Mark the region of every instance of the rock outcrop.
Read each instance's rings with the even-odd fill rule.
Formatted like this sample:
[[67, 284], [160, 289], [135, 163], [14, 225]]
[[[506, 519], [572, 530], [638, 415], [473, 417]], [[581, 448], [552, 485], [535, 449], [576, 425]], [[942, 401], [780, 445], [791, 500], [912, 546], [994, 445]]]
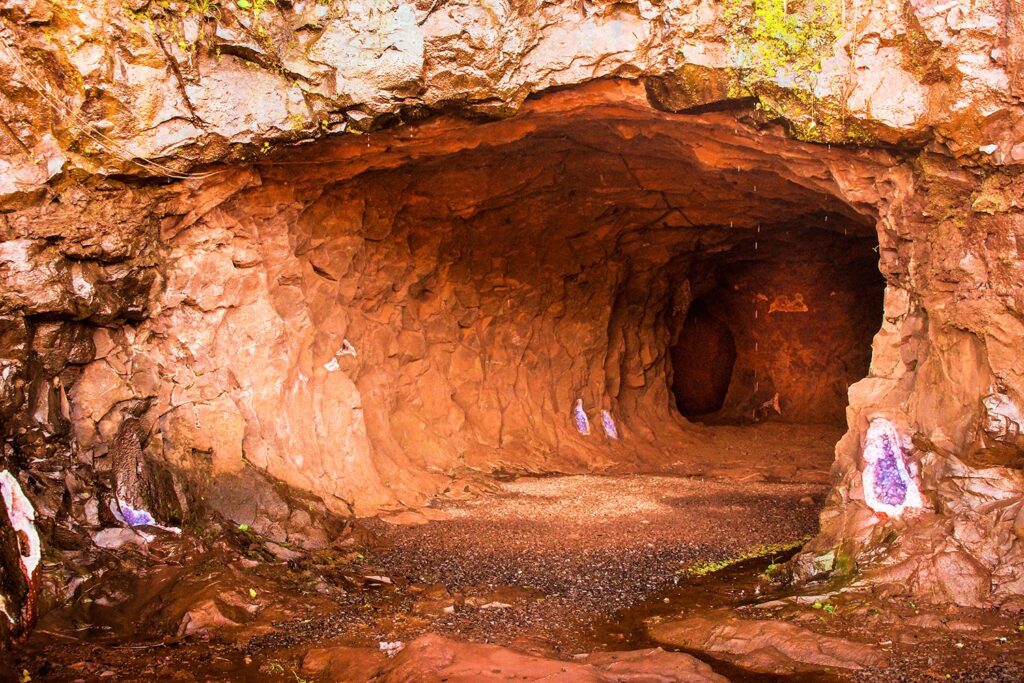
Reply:
[[[802, 577], [864, 570], [862, 579], [956, 604], [1018, 606], [1022, 585], [1022, 395], [1024, 391], [1021, 183], [1024, 38], [1018, 1], [818, 3], [796, 42], [814, 53], [750, 49], [760, 19], [737, 2], [534, 3], [384, 2], [61, 2], [3, 0], [0, 11], [0, 460], [33, 500], [45, 541], [114, 523], [108, 503], [125, 477], [158, 518], [171, 523], [241, 509], [239, 492], [257, 486], [272, 501], [268, 478], [323, 500], [320, 510], [363, 514], [422, 502], [459, 470], [584, 471], [610, 467], [652, 469], [668, 461], [703, 458], [701, 432], [675, 410], [671, 356], [691, 304], [698, 299], [728, 319], [738, 352], [721, 410], [722, 419], [834, 420], [853, 384], [821, 534], [794, 564]], [[924, 505], [898, 518], [878, 516], [864, 499], [862, 447], [871, 419], [891, 420]], [[303, 535], [304, 517], [264, 515], [286, 537]], [[591, 435], [580, 435], [571, 418], [578, 400], [590, 418]], [[119, 447], [132, 449], [135, 471], [114, 475]]]
[[303, 672], [362, 682], [375, 681], [398, 683], [409, 681], [463, 683], [516, 680], [594, 683], [640, 683], [657, 680], [667, 683], [725, 683], [727, 679], [717, 674], [706, 664], [690, 655], [654, 649], [595, 654], [570, 662], [529, 655], [507, 648], [486, 644], [461, 643], [429, 633], [407, 644], [395, 643], [400, 650], [389, 663], [380, 652], [346, 647], [324, 648], [308, 652], [303, 661]]
[[736, 618], [725, 611], [652, 625], [648, 630], [656, 642], [669, 646], [682, 648], [739, 663], [746, 669], [768, 673], [788, 675], [832, 669], [839, 670], [859, 670], [864, 668], [884, 666], [885, 656], [878, 647], [837, 637], [818, 634], [796, 625], [778, 621]]

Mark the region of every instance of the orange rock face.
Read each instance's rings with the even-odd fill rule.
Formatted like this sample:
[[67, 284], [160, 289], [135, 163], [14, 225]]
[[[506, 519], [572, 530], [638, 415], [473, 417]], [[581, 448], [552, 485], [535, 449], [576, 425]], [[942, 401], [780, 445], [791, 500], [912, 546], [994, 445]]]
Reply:
[[[0, 5], [0, 376], [3, 466], [17, 472], [43, 520], [73, 519], [95, 530], [106, 518], [112, 462], [134, 462], [138, 477], [114, 477], [129, 498], [147, 500], [161, 519], [201, 518], [207, 506], [230, 516], [253, 486], [265, 502], [273, 480], [320, 499], [331, 512], [367, 514], [422, 503], [461, 469], [528, 471], [648, 470], [708, 457], [700, 430], [678, 412], [676, 396], [714, 382], [692, 413], [713, 421], [842, 422], [850, 429], [837, 448], [836, 483], [817, 538], [797, 564], [812, 575], [830, 552], [842, 568], [897, 533], [876, 579], [901, 591], [917, 566], [927, 578], [907, 590], [963, 604], [1013, 604], [1024, 588], [1020, 512], [1024, 384], [1022, 262], [1021, 44], [1017, 3], [851, 3], [852, 25], [822, 53], [814, 91], [777, 73], [734, 83], [736, 37], [717, 7], [684, 3], [489, 4], [427, 3], [278, 3], [261, 16], [224, 4], [216, 17], [191, 10], [191, 3], [65, 3], [59, 12], [41, 2], [13, 0]], [[870, 420], [891, 419], [926, 504], [906, 519], [879, 519], [864, 502], [862, 441]], [[731, 364], [689, 345], [685, 319], [697, 300], [727, 329], [736, 350]], [[276, 503], [265, 517], [283, 539], [304, 525]], [[591, 432], [581, 435], [572, 413], [581, 404]], [[137, 440], [121, 428], [138, 420]]]
[[[654, 468], [692, 441], [670, 391], [671, 346], [692, 299], [703, 296], [735, 332], [738, 352], [724, 411], [738, 420], [769, 417], [760, 406], [779, 392], [780, 417], [801, 422], [836, 420], [843, 413], [845, 385], [866, 372], [866, 352], [880, 312], [881, 279], [872, 274], [871, 204], [840, 189], [852, 170], [873, 180], [869, 192], [883, 191], [891, 158], [822, 151], [743, 126], [728, 116], [683, 117], [655, 112], [635, 87], [614, 84], [538, 102], [523, 117], [481, 126], [442, 120], [408, 130], [291, 154], [202, 183], [176, 201], [190, 213], [162, 225], [166, 284], [144, 324], [114, 332], [112, 353], [86, 367], [72, 394], [72, 419], [80, 449], [103, 449], [123, 401], [145, 401], [152, 457], [182, 470], [217, 476], [238, 471], [246, 460], [273, 477], [322, 497], [335, 511], [364, 513], [415, 502], [441, 489], [455, 468], [581, 471], [621, 464]], [[589, 436], [579, 435], [570, 416], [578, 399], [595, 427]], [[618, 442], [597, 429], [604, 409], [617, 424]], [[802, 311], [777, 308], [790, 296], [806, 302]], [[781, 148], [787, 149], [787, 166], [776, 165]]]

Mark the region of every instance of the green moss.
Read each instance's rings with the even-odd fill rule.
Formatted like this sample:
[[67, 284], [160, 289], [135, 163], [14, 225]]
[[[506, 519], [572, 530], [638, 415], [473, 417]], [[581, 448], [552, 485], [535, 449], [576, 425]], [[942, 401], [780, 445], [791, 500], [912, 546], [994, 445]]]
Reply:
[[750, 83], [762, 80], [790, 80], [798, 87], [813, 90], [823, 59], [843, 30], [844, 7], [841, 0], [724, 0], [724, 17], [730, 29], [729, 42], [742, 76]]
[[832, 571], [834, 577], [845, 579], [853, 576], [857, 570], [855, 561], [850, 552], [844, 549], [839, 549], [835, 551], [835, 557]]
[[762, 81], [754, 85], [751, 92], [757, 96], [761, 113], [767, 119], [782, 119], [786, 121], [791, 137], [808, 142], [876, 146], [881, 140], [874, 130], [858, 120], [850, 117], [840, 99], [832, 98], [817, 98], [810, 91], [797, 88], [784, 88], [772, 82]]
[[[690, 563], [675, 572], [678, 575], [688, 577], [702, 577], [720, 571], [729, 567], [746, 561], [765, 558], [786, 553], [801, 547], [809, 541], [811, 537], [807, 536], [799, 539], [774, 544], [755, 546], [735, 556], [720, 560], [712, 561], [699, 561]], [[769, 567], [773, 565], [778, 568], [774, 562]]]
[[985, 192], [983, 191], [976, 196], [971, 205], [972, 212], [992, 215], [1001, 213], [1005, 213], [1009, 210], [1009, 206], [1005, 196], [996, 192]]
[[734, 80], [729, 92], [730, 98], [757, 97], [761, 115], [768, 120], [785, 120], [790, 136], [807, 142], [877, 146], [885, 132], [848, 117], [845, 102], [849, 86], [848, 75], [832, 74], [826, 90], [833, 95], [820, 98], [823, 60], [831, 54], [836, 41], [846, 30], [844, 0], [723, 0], [723, 14], [727, 28], [726, 36], [734, 65]]

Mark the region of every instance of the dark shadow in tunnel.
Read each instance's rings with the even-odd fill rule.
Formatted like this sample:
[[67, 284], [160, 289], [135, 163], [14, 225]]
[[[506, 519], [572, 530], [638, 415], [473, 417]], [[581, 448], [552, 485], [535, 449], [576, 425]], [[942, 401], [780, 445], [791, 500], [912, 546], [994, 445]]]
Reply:
[[671, 352], [674, 371], [673, 380], [673, 391], [679, 412], [688, 419], [716, 412], [722, 408], [728, 392], [736, 359], [736, 345], [732, 332], [726, 323], [713, 315], [703, 300], [693, 302], [688, 312], [678, 340]]

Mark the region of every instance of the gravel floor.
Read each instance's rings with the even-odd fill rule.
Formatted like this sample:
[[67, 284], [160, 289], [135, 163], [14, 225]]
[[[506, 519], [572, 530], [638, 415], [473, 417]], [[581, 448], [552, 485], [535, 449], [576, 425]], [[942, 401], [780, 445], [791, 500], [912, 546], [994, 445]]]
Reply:
[[592, 645], [593, 626], [618, 611], [674, 585], [680, 569], [690, 562], [711, 562], [731, 558], [757, 546], [792, 541], [816, 532], [818, 514], [826, 489], [821, 485], [729, 482], [653, 476], [523, 478], [503, 485], [500, 495], [442, 506], [452, 519], [414, 527], [375, 525], [380, 545], [369, 553], [368, 560], [387, 574], [426, 584], [443, 584], [452, 590], [475, 595], [514, 586], [538, 592], [543, 600], [525, 599], [499, 610], [463, 610], [435, 619], [431, 628], [482, 640], [510, 642], [521, 636], [545, 640], [556, 652], [574, 651]]
[[[681, 578], [679, 570], [693, 563], [708, 563], [737, 557], [756, 549], [813, 535], [827, 486], [815, 483], [781, 484], [739, 477], [733, 480], [631, 475], [526, 478], [498, 483], [496, 492], [469, 500], [440, 502], [432, 513], [445, 519], [417, 526], [394, 525], [378, 520], [363, 520], [356, 538], [345, 541], [343, 555], [293, 564], [243, 562], [227, 548], [184, 565], [182, 576], [217, 576], [227, 598], [254, 588], [262, 611], [244, 639], [210, 640], [154, 636], [119, 638], [112, 633], [85, 635], [74, 629], [56, 635], [59, 641], [38, 633], [9, 670], [0, 665], [0, 680], [20, 680], [23, 667], [37, 680], [80, 680], [103, 675], [118, 680], [292, 680], [308, 648], [330, 644], [377, 647], [379, 641], [407, 641], [429, 631], [460, 639], [509, 645], [537, 654], [567, 658], [596, 650], [647, 647], [645, 621], [655, 615], [671, 618], [709, 608], [750, 603], [768, 559], [699, 578]], [[1023, 681], [1024, 639], [1014, 639], [1015, 624], [1000, 624], [987, 630], [959, 635], [921, 631], [917, 646], [894, 648], [892, 667], [859, 673], [855, 678], [863, 683], [941, 681]], [[869, 642], [909, 635], [900, 620], [903, 613], [916, 614], [914, 606], [888, 605], [873, 622], [841, 603], [829, 620], [806, 622], [817, 630]], [[836, 681], [834, 674], [785, 678], [755, 674], [715, 663], [735, 683], [793, 680]], [[139, 586], [153, 583], [141, 567]], [[171, 595], [155, 594], [159, 604]]]

